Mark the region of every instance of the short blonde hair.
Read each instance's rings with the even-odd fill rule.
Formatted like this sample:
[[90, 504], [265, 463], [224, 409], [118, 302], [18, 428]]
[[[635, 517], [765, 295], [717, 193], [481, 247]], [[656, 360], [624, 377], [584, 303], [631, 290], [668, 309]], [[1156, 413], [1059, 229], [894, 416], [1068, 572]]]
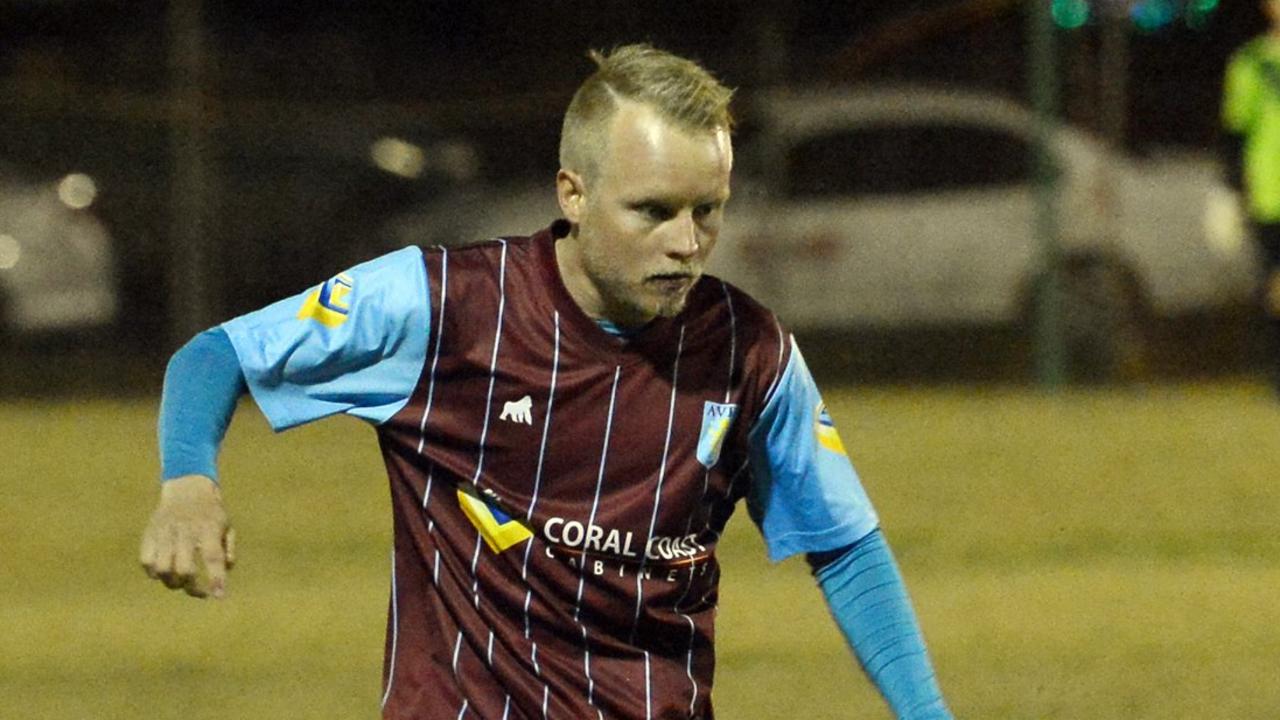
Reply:
[[596, 172], [600, 153], [605, 150], [608, 123], [623, 98], [655, 109], [662, 118], [686, 130], [697, 131], [732, 130], [734, 122], [729, 106], [734, 90], [723, 85], [709, 72], [695, 62], [658, 49], [648, 44], [632, 44], [615, 48], [607, 56], [593, 49], [588, 55], [598, 67], [576, 91], [564, 116], [559, 151], [561, 167], [587, 175]]

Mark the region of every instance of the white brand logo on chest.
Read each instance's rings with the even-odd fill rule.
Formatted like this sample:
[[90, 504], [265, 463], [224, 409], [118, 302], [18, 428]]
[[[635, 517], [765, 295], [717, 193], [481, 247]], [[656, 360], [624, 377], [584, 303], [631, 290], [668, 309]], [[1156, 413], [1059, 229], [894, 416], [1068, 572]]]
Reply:
[[504, 403], [503, 409], [498, 420], [503, 420], [518, 423], [532, 425], [532, 400], [531, 396], [527, 395], [517, 400]]

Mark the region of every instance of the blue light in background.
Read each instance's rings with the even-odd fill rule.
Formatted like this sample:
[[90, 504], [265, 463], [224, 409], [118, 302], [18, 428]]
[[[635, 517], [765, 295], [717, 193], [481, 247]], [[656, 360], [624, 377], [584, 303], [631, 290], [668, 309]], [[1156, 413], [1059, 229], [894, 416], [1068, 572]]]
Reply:
[[1144, 32], [1153, 32], [1170, 24], [1179, 15], [1172, 0], [1145, 0], [1131, 8], [1130, 16], [1135, 25]]

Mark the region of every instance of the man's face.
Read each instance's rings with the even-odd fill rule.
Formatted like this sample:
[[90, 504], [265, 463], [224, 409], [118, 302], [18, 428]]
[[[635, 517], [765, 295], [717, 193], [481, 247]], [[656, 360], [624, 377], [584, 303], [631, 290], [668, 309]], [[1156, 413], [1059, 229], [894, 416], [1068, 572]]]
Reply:
[[575, 227], [575, 233], [557, 243], [557, 257], [567, 288], [586, 313], [630, 328], [659, 316], [670, 317], [681, 311], [717, 239], [729, 193], [732, 152], [728, 131], [686, 131], [663, 120], [652, 108], [623, 100], [609, 123], [606, 146], [599, 154], [598, 166], [588, 178], [564, 169], [557, 177], [557, 189], [562, 210]]

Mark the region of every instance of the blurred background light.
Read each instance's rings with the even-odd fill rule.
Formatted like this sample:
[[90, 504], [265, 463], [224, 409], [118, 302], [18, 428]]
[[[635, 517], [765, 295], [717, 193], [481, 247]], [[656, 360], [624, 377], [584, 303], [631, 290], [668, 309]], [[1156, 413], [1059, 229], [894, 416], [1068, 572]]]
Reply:
[[1102, 17], [1120, 17], [1127, 16], [1136, 28], [1143, 32], [1152, 33], [1165, 29], [1181, 17], [1188, 28], [1199, 31], [1207, 29], [1211, 18], [1220, 5], [1220, 0], [1052, 0], [1052, 15], [1056, 26], [1068, 30], [1076, 30]]
[[66, 176], [59, 182], [57, 190], [59, 199], [68, 207], [77, 210], [83, 210], [92, 205], [97, 196], [97, 189], [96, 184], [91, 177], [82, 173], [73, 173]]
[[1130, 12], [1130, 16], [1135, 25], [1144, 32], [1153, 32], [1170, 24], [1177, 17], [1177, 10], [1171, 0], [1145, 0], [1133, 7]]
[[371, 159], [376, 166], [385, 171], [399, 176], [411, 179], [419, 177], [425, 168], [426, 158], [422, 148], [410, 142], [397, 138], [385, 137], [379, 139], [372, 144], [370, 152]]
[[1202, 30], [1206, 28], [1210, 17], [1220, 4], [1218, 0], [1192, 0], [1188, 4], [1185, 13], [1185, 21], [1188, 27], [1194, 30]]
[[469, 143], [462, 141], [446, 141], [437, 145], [434, 150], [434, 154], [438, 157], [438, 164], [446, 176], [457, 182], [465, 182], [475, 179], [479, 173], [479, 160], [476, 149]]
[[19, 244], [13, 236], [6, 234], [0, 234], [0, 270], [8, 270], [14, 268], [17, 264], [21, 255], [21, 249]]
[[1065, 29], [1078, 29], [1087, 23], [1090, 17], [1090, 7], [1087, 0], [1053, 0], [1052, 7], [1052, 16], [1057, 25]]

